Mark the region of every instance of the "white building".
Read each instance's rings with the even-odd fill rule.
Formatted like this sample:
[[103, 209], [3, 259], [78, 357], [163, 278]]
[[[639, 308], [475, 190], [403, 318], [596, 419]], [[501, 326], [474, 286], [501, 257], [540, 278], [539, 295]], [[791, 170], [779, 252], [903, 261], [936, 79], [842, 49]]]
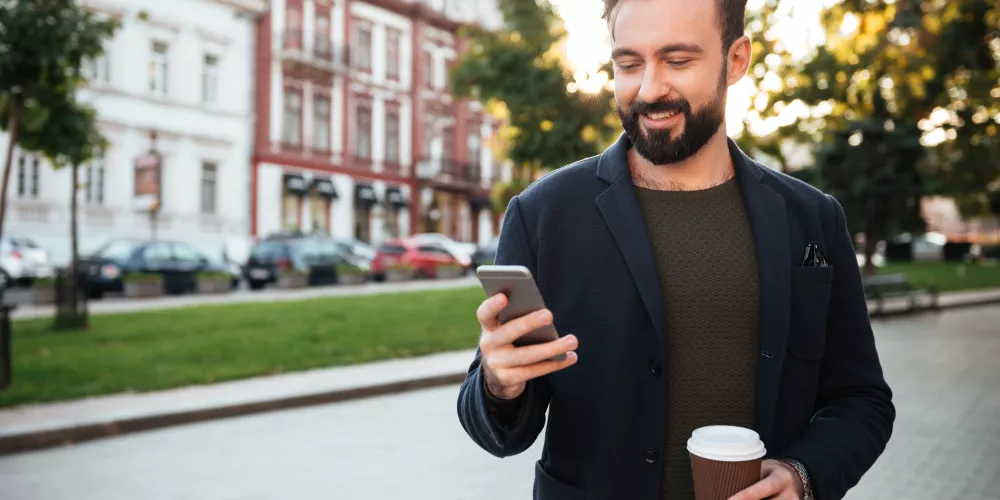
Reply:
[[[100, 160], [81, 168], [80, 252], [91, 251], [113, 237], [151, 238], [151, 218], [138, 206], [133, 171], [136, 160], [151, 150], [150, 133], [156, 133], [155, 149], [162, 155], [161, 202], [155, 230], [157, 239], [187, 241], [202, 249], [209, 258], [219, 258], [226, 247], [233, 258], [244, 258], [250, 243], [250, 163], [253, 139], [255, 29], [257, 17], [267, 10], [267, 0], [79, 0], [82, 4], [106, 15], [118, 17], [122, 24], [114, 39], [108, 42], [105, 56], [88, 65], [90, 84], [79, 95], [97, 109], [101, 128], [111, 145]], [[6, 234], [28, 236], [51, 252], [56, 263], [66, 263], [69, 258], [69, 172], [53, 170], [42, 157], [15, 149], [8, 195]], [[6, 151], [8, 137], [0, 135], [0, 146]]]
[[286, 230], [321, 231], [375, 243], [416, 232], [442, 232], [458, 240], [485, 243], [495, 234], [498, 215], [488, 207], [489, 188], [501, 172], [485, 144], [494, 131], [492, 120], [478, 103], [454, 100], [446, 89], [447, 71], [461, 49], [456, 35], [460, 20], [496, 28], [502, 19], [493, 0], [271, 0], [269, 12], [261, 18], [258, 33], [257, 103], [258, 115], [254, 161], [251, 174], [251, 232], [256, 238]]

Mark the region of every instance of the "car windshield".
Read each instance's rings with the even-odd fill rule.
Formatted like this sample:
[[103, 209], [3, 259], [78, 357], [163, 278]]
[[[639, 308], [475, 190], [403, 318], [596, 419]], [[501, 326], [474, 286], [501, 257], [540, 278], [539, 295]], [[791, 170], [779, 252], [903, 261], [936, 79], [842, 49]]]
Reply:
[[116, 240], [108, 243], [99, 249], [96, 254], [101, 257], [112, 260], [126, 260], [130, 258], [136, 246], [136, 242], [124, 240]]
[[31, 240], [26, 238], [13, 238], [12, 243], [15, 248], [28, 249], [36, 249], [40, 248]]

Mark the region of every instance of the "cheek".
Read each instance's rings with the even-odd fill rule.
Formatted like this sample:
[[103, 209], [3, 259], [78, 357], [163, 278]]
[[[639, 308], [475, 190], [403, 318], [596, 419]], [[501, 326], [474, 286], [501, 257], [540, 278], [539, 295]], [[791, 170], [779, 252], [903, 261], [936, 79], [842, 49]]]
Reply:
[[641, 82], [629, 75], [617, 75], [613, 81], [614, 92], [616, 104], [622, 109], [628, 109], [632, 104], [639, 90]]

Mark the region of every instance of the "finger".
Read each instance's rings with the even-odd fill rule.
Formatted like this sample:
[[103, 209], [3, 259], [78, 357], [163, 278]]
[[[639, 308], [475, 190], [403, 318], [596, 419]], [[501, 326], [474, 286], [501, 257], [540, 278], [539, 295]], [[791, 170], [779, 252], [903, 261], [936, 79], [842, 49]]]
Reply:
[[507, 322], [493, 332], [492, 342], [496, 345], [508, 345], [525, 335], [537, 329], [548, 325], [552, 323], [552, 313], [547, 309], [542, 309]]
[[729, 500], [760, 500], [768, 498], [781, 492], [782, 488], [780, 479], [774, 475], [769, 475], [750, 487], [729, 498]]
[[498, 317], [499, 313], [507, 306], [507, 297], [503, 294], [496, 294], [482, 302], [477, 310], [477, 317], [484, 331], [492, 331], [500, 327], [500, 323]]
[[565, 360], [555, 361], [544, 361], [530, 365], [506, 369], [507, 379], [512, 381], [512, 385], [528, 381], [566, 368], [576, 363], [578, 359], [576, 352], [571, 351], [566, 354]]
[[567, 336], [545, 343], [513, 348], [504, 352], [503, 359], [504, 366], [509, 367], [527, 366], [548, 360], [558, 355], [574, 350], [578, 347], [578, 339], [573, 335], [567, 335]]

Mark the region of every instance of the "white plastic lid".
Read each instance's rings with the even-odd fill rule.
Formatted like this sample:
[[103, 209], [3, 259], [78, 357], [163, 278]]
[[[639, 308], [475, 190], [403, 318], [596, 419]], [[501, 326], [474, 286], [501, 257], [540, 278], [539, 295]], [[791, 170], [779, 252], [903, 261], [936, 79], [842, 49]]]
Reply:
[[754, 430], [733, 426], [720, 426], [703, 427], [695, 430], [687, 443], [687, 448], [689, 452], [705, 459], [728, 462], [735, 462], [753, 460], [763, 457], [766, 453], [766, 449], [758, 434]]

